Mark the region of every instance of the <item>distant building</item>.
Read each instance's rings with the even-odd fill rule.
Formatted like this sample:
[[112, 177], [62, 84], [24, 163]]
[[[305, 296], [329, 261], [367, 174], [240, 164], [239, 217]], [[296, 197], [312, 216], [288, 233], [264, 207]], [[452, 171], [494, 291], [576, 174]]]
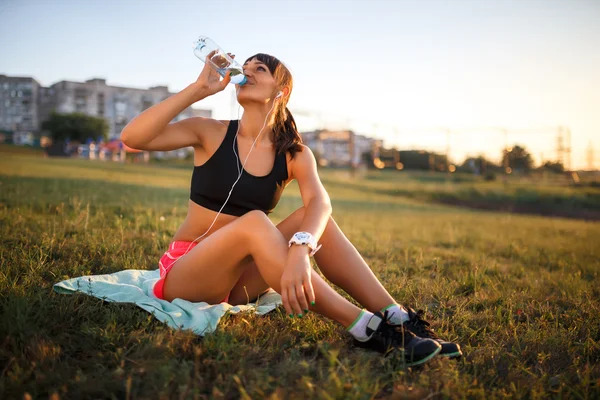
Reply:
[[[107, 85], [105, 79], [91, 79], [82, 83], [78, 82], [64, 81], [56, 83], [49, 88], [48, 97], [53, 100], [48, 101], [58, 113], [81, 112], [91, 116], [104, 117], [109, 123], [109, 138], [119, 137], [122, 130], [133, 118], [148, 108], [164, 100], [174, 94], [169, 92], [167, 86], [157, 86], [145, 89], [111, 86]], [[209, 110], [197, 110], [189, 107], [174, 119], [175, 121], [199, 115], [210, 117], [213, 113]], [[47, 117], [48, 110], [44, 108], [43, 113]]]
[[[92, 116], [105, 118], [109, 126], [109, 138], [118, 138], [123, 128], [136, 116], [146, 109], [158, 103], [172, 95], [166, 86], [157, 86], [146, 89], [131, 88], [107, 85], [105, 79], [95, 78], [84, 82], [60, 81], [48, 87], [43, 87], [32, 78], [0, 76], [0, 129], [10, 131], [27, 131], [36, 133], [40, 132], [42, 124], [54, 110], [59, 113], [68, 113], [79, 112]], [[195, 116], [211, 117], [211, 110], [202, 110], [189, 107], [180, 114], [173, 120], [178, 120]]]
[[304, 144], [312, 150], [320, 166], [332, 166], [336, 167], [351, 166], [357, 167], [365, 164], [365, 160], [368, 159], [375, 149], [381, 146], [381, 141], [361, 135], [348, 130], [339, 131], [317, 130], [318, 131], [305, 132], [301, 133]]
[[39, 108], [38, 99], [41, 88], [40, 84], [32, 78], [28, 77], [9, 77], [5, 75], [0, 75], [0, 130], [15, 132], [35, 132], [39, 130]]

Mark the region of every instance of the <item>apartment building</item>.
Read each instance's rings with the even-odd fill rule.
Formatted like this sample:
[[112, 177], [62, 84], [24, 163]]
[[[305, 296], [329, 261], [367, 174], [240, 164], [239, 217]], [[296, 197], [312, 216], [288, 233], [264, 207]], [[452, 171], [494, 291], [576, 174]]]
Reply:
[[9, 131], [39, 131], [39, 105], [37, 100], [42, 86], [34, 79], [29, 77], [9, 77], [5, 75], [0, 75], [0, 130]]
[[382, 146], [381, 140], [378, 140], [357, 134], [349, 130], [335, 131], [321, 130], [306, 132], [301, 133], [304, 144], [312, 150], [321, 166], [343, 167], [350, 166], [357, 167], [365, 164], [365, 154], [372, 154], [374, 150]]
[[[9, 77], [5, 75], [0, 75], [0, 129], [15, 132], [25, 131], [39, 133], [43, 122], [48, 118], [51, 112], [66, 113], [80, 112], [92, 116], [105, 118], [109, 125], [109, 138], [118, 138], [123, 128], [137, 115], [146, 109], [172, 95], [169, 91], [167, 86], [157, 86], [146, 89], [135, 88], [107, 85], [106, 80], [98, 78], [91, 79], [84, 82], [64, 81], [57, 82], [49, 87], [44, 87], [32, 78], [24, 77]], [[211, 117], [211, 110], [196, 109], [189, 107], [174, 119], [176, 120], [196, 116]]]

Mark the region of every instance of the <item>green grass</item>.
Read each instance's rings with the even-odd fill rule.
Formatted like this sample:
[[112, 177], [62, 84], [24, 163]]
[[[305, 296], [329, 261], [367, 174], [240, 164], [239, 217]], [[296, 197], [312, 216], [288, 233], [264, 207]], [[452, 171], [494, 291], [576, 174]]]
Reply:
[[482, 178], [467, 174], [420, 173], [414, 172], [378, 171], [366, 174], [363, 181], [355, 182], [334, 179], [329, 181], [331, 186], [351, 186], [355, 189], [395, 196], [406, 197], [424, 201], [455, 205], [472, 208], [497, 210], [538, 215], [557, 216], [596, 221], [600, 220], [600, 188], [592, 186], [588, 182], [578, 185], [569, 184], [564, 177], [558, 176], [545, 180], [536, 175], [530, 177], [510, 176], [505, 183], [503, 179], [499, 181], [485, 182]]
[[[64, 398], [393, 398], [598, 398], [600, 394], [600, 247], [600, 224], [595, 222], [473, 210], [429, 202], [430, 198], [411, 194], [440, 191], [455, 192], [468, 187], [510, 194], [514, 183], [505, 191], [500, 183], [428, 181], [420, 175], [377, 173], [351, 181], [343, 172], [325, 171], [322, 177], [333, 201], [335, 219], [397, 301], [426, 309], [438, 334], [461, 344], [466, 357], [461, 361], [435, 360], [418, 369], [404, 369], [391, 359], [355, 350], [342, 327], [313, 313], [300, 320], [289, 320], [281, 309], [262, 317], [246, 314], [226, 317], [216, 333], [201, 338], [189, 332], [172, 330], [134, 305], [109, 303], [83, 295], [58, 295], [51, 290], [54, 282], [81, 275], [110, 273], [129, 268], [153, 269], [185, 214], [191, 169], [45, 158], [31, 154], [0, 153], [0, 398], [45, 398], [55, 394]], [[291, 184], [272, 217], [275, 223], [301, 205], [298, 188]], [[571, 199], [578, 188], [539, 186], [534, 193], [551, 193]]]

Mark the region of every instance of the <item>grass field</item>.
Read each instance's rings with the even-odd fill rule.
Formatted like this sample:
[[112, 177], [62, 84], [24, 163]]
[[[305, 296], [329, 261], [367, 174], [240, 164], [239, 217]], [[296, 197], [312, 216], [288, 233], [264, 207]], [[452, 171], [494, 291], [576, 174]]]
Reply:
[[[76, 398], [380, 398], [391, 399], [446, 398], [568, 398], [587, 399], [600, 398], [600, 226], [599, 222], [474, 210], [440, 204], [426, 193], [495, 193], [514, 198], [519, 196], [518, 186], [472, 182], [427, 182], [420, 176], [374, 173], [352, 180], [344, 172], [324, 171], [322, 178], [332, 198], [335, 219], [397, 301], [425, 309], [439, 335], [461, 343], [465, 356], [460, 362], [436, 359], [419, 369], [404, 369], [392, 360], [356, 350], [342, 327], [313, 313], [300, 320], [286, 318], [282, 309], [261, 317], [248, 314], [225, 317], [217, 332], [202, 338], [185, 331], [174, 331], [134, 305], [109, 303], [83, 295], [58, 295], [51, 290], [55, 282], [82, 275], [110, 273], [125, 269], [157, 269], [157, 261], [186, 214], [190, 169], [44, 158], [37, 154], [0, 151], [0, 398]], [[547, 193], [591, 210], [600, 210], [598, 188], [527, 187], [529, 195], [545, 198]], [[272, 217], [276, 223], [302, 204], [296, 186], [291, 184]]]

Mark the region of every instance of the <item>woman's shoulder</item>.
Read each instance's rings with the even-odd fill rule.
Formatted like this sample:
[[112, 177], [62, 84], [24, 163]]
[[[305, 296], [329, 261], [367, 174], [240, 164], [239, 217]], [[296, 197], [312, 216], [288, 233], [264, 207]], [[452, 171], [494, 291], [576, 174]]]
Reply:
[[202, 164], [207, 154], [213, 154], [225, 139], [230, 121], [228, 120], [219, 120], [202, 117], [193, 117], [186, 120], [195, 120], [190, 122], [194, 129], [199, 141], [199, 146], [194, 146], [195, 154], [195, 165]]
[[231, 121], [229, 120], [220, 120], [211, 118], [201, 117], [192, 117], [192, 118], [198, 126], [207, 130], [220, 130], [227, 129]]
[[297, 146], [299, 146], [299, 150], [294, 153], [293, 158], [288, 150], [287, 154], [293, 159], [291, 160], [299, 160], [301, 164], [304, 163], [314, 161], [315, 159], [314, 155], [312, 151], [307, 145], [298, 142]]
[[205, 139], [209, 139], [217, 135], [224, 135], [230, 123], [230, 120], [220, 120], [204, 117], [192, 117], [185, 119], [186, 123], [193, 129], [200, 139], [201, 144]]
[[303, 144], [298, 144], [300, 147], [300, 151], [296, 151], [293, 157], [290, 152], [286, 152], [287, 161], [293, 176], [294, 175], [297, 175], [301, 170], [310, 169], [316, 166], [316, 159], [311, 149], [307, 146]]

